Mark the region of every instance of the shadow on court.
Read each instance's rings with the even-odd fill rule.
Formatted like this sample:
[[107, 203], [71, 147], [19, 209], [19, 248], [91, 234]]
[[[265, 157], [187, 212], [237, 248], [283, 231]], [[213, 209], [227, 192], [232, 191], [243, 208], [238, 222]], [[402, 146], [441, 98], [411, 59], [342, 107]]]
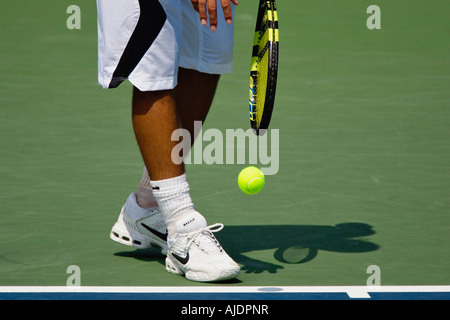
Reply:
[[367, 252], [377, 250], [379, 246], [371, 242], [357, 238], [371, 235], [375, 233], [371, 226], [363, 223], [344, 223], [333, 226], [277, 225], [247, 226], [233, 226], [225, 227], [217, 236], [223, 246], [234, 260], [242, 265], [242, 271], [249, 273], [259, 273], [265, 271], [273, 273], [284, 267], [263, 261], [250, 258], [243, 254], [259, 250], [268, 250], [273, 249], [275, 259], [281, 263], [298, 264], [305, 263], [315, 258], [320, 250], [336, 252], [349, 253]]
[[[274, 258], [281, 263], [296, 264], [305, 263], [315, 258], [320, 250], [325, 251], [348, 253], [359, 253], [377, 250], [379, 246], [373, 243], [359, 238], [375, 234], [375, 232], [370, 225], [362, 223], [344, 223], [333, 226], [277, 225], [267, 225], [257, 226], [253, 225], [243, 226], [227, 226], [216, 235], [221, 244], [235, 261], [242, 265], [242, 271], [248, 273], [260, 273], [266, 271], [270, 273], [276, 273], [282, 266], [260, 260], [249, 258], [245, 254], [253, 251], [274, 249]], [[134, 251], [116, 252], [116, 256], [135, 258], [144, 261], [157, 261], [164, 265], [164, 256], [153, 249], [140, 249]]]

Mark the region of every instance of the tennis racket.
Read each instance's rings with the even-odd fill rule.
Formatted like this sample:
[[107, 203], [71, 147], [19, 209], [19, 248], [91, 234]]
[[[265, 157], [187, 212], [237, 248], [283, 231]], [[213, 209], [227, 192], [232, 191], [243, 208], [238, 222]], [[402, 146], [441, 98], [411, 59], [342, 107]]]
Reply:
[[254, 38], [251, 66], [249, 94], [249, 101], [250, 123], [256, 135], [260, 135], [264, 134], [269, 125], [271, 118], [274, 105], [276, 89], [278, 68], [279, 39], [278, 24], [278, 19], [275, 0], [260, 0]]

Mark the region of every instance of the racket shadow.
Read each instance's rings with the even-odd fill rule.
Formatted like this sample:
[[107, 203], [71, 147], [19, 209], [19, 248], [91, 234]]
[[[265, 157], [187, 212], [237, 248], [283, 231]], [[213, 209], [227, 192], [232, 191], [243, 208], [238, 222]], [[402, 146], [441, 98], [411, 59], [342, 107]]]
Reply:
[[360, 238], [375, 234], [375, 232], [370, 225], [362, 223], [343, 223], [333, 226], [307, 225], [259, 225], [237, 226], [227, 226], [220, 232], [216, 236], [229, 255], [237, 262], [242, 265], [242, 271], [249, 273], [260, 273], [265, 271], [275, 273], [284, 266], [247, 257], [245, 253], [261, 250], [274, 250], [274, 258], [281, 263], [296, 264], [306, 263], [314, 259], [321, 250], [326, 251], [348, 253], [358, 253], [374, 251], [379, 249], [379, 245]]

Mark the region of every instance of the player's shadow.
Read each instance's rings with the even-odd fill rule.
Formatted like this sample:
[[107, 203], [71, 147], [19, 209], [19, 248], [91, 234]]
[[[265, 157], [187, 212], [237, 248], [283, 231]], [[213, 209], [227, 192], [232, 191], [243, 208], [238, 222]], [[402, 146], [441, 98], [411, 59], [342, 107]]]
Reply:
[[305, 263], [315, 258], [320, 250], [325, 251], [349, 253], [367, 252], [377, 250], [379, 246], [361, 238], [375, 233], [370, 225], [362, 223], [344, 223], [333, 226], [301, 225], [273, 225], [227, 226], [217, 234], [217, 238], [228, 253], [234, 260], [242, 265], [242, 271], [249, 273], [259, 273], [265, 271], [274, 273], [283, 266], [247, 257], [245, 253], [260, 250], [274, 250], [274, 258], [281, 263], [298, 264]]
[[[373, 251], [379, 249], [378, 245], [361, 238], [375, 234], [375, 232], [370, 225], [362, 223], [344, 223], [333, 226], [301, 225], [259, 225], [237, 226], [227, 226], [221, 231], [215, 234], [221, 244], [230, 256], [242, 266], [242, 271], [249, 273], [260, 273], [264, 271], [275, 273], [284, 266], [251, 258], [244, 254], [260, 250], [274, 250], [274, 258], [281, 263], [300, 264], [310, 261], [316, 257], [320, 250], [325, 251], [348, 253], [359, 253]], [[120, 252], [115, 253], [115, 256], [130, 257], [146, 261], [157, 261], [164, 265], [164, 256], [153, 249], [140, 249], [140, 250]]]

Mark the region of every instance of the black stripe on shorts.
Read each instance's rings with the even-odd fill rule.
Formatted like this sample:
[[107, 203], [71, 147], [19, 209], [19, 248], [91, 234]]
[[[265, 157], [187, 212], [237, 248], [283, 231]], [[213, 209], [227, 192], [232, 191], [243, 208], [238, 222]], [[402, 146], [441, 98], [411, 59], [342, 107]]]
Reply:
[[140, 12], [140, 16], [137, 24], [120, 59], [118, 64], [114, 72], [108, 88], [117, 88], [132, 72], [148, 50], [160, 32], [167, 18], [165, 11], [159, 1], [153, 0], [139, 0]]

